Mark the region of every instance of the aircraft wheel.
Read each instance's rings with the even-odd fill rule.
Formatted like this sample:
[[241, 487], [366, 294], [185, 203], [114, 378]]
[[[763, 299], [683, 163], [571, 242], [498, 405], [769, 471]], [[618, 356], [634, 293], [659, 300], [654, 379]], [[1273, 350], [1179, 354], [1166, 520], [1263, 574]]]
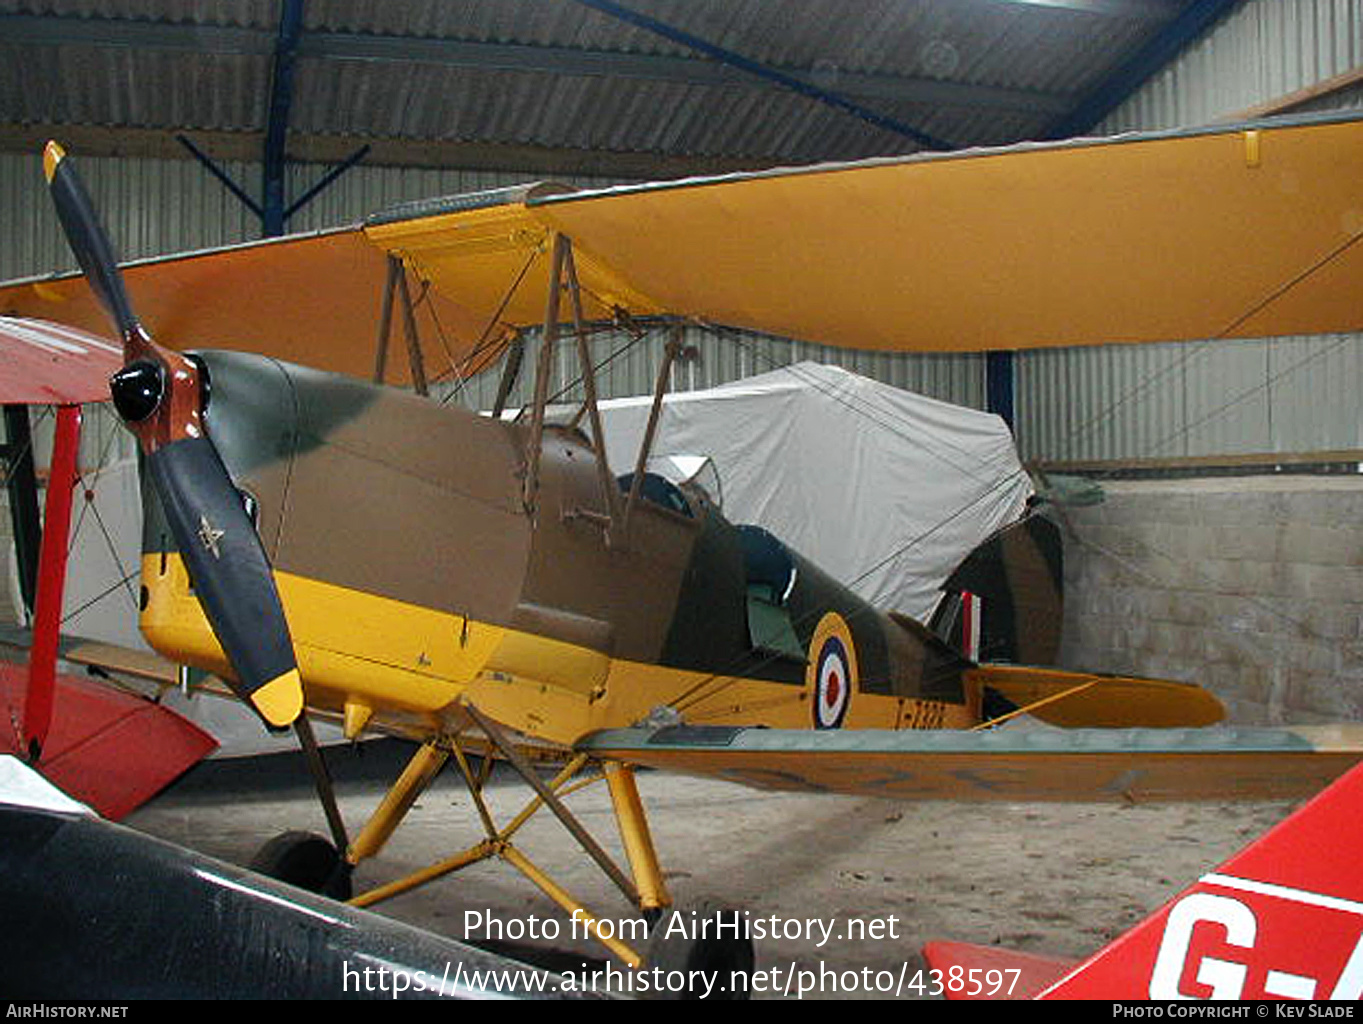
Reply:
[[338, 870], [339, 855], [332, 843], [314, 832], [290, 831], [274, 837], [260, 849], [250, 864], [251, 870], [302, 889], [344, 901], [352, 897], [351, 873], [347, 865]]
[[[656, 972], [658, 991], [649, 993], [651, 998], [699, 999], [707, 997], [705, 983], [699, 978], [708, 978], [711, 986], [708, 999], [747, 1000], [750, 996], [749, 981], [755, 965], [755, 951], [751, 940], [743, 932], [743, 918], [739, 911], [702, 904], [692, 911], [673, 909], [666, 911], [653, 929], [644, 959], [643, 968]], [[673, 985], [682, 979], [696, 979], [697, 983], [681, 991], [672, 991]]]

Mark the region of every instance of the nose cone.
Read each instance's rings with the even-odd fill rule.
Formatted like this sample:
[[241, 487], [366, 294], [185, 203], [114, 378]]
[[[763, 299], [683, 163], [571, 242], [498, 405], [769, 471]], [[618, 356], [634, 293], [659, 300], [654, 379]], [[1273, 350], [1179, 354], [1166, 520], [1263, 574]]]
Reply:
[[141, 423], [155, 412], [164, 397], [165, 387], [164, 374], [160, 364], [146, 360], [139, 360], [121, 369], [111, 377], [110, 386], [113, 404], [121, 418], [127, 423]]

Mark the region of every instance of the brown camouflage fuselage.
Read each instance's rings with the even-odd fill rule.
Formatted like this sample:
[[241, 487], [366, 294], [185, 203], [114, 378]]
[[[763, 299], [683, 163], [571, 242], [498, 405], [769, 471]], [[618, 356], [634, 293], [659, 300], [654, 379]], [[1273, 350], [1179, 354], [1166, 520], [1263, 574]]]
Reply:
[[[791, 727], [857, 725], [885, 727], [967, 725], [978, 719], [961, 681], [970, 664], [912, 620], [884, 615], [764, 532], [732, 525], [702, 496], [651, 478], [628, 518], [627, 534], [602, 526], [610, 514], [588, 439], [574, 429], [546, 429], [533, 508], [525, 503], [528, 429], [395, 390], [239, 352], [203, 354], [210, 385], [206, 424], [233, 478], [256, 510], [258, 529], [280, 586], [311, 707], [341, 713], [358, 729], [370, 720], [420, 734], [459, 724], [458, 701], [469, 700], [525, 733], [563, 744], [592, 729], [631, 724], [660, 704], [678, 707], [688, 720]], [[166, 656], [221, 673], [230, 670], [202, 615], [150, 494], [146, 497], [143, 630]], [[820, 650], [840, 653], [818, 679]]]

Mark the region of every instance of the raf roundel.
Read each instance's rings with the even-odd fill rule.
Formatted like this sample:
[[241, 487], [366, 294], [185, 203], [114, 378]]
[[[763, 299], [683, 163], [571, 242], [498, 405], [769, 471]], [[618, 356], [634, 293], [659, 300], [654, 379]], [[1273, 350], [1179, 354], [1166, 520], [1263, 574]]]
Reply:
[[836, 637], [830, 637], [825, 642], [819, 654], [815, 712], [816, 728], [836, 728], [840, 725], [847, 709], [849, 688], [848, 681], [849, 676], [846, 649]]
[[813, 639], [807, 681], [811, 685], [813, 700], [813, 726], [817, 729], [835, 729], [843, 725], [857, 681], [857, 666], [851, 634], [844, 619], [831, 611], [820, 622]]

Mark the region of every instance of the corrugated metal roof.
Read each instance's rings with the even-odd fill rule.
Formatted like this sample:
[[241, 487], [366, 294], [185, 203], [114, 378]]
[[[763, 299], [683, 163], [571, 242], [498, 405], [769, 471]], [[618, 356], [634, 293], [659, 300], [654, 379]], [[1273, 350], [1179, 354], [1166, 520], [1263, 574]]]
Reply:
[[[695, 39], [839, 97], [842, 102], [959, 145], [997, 144], [1040, 135], [1141, 46], [1166, 29], [1192, 0], [862, 0], [629, 0], [622, 6], [686, 35], [670, 38], [574, 0], [308, 0], [303, 4], [288, 127], [295, 140], [338, 136], [661, 155], [767, 165], [910, 152], [921, 144], [911, 137], [708, 56], [686, 41]], [[274, 55], [284, 3], [275, 0], [0, 0], [0, 125], [65, 125], [261, 134], [268, 124]], [[383, 159], [403, 163], [402, 151], [389, 147]]]

